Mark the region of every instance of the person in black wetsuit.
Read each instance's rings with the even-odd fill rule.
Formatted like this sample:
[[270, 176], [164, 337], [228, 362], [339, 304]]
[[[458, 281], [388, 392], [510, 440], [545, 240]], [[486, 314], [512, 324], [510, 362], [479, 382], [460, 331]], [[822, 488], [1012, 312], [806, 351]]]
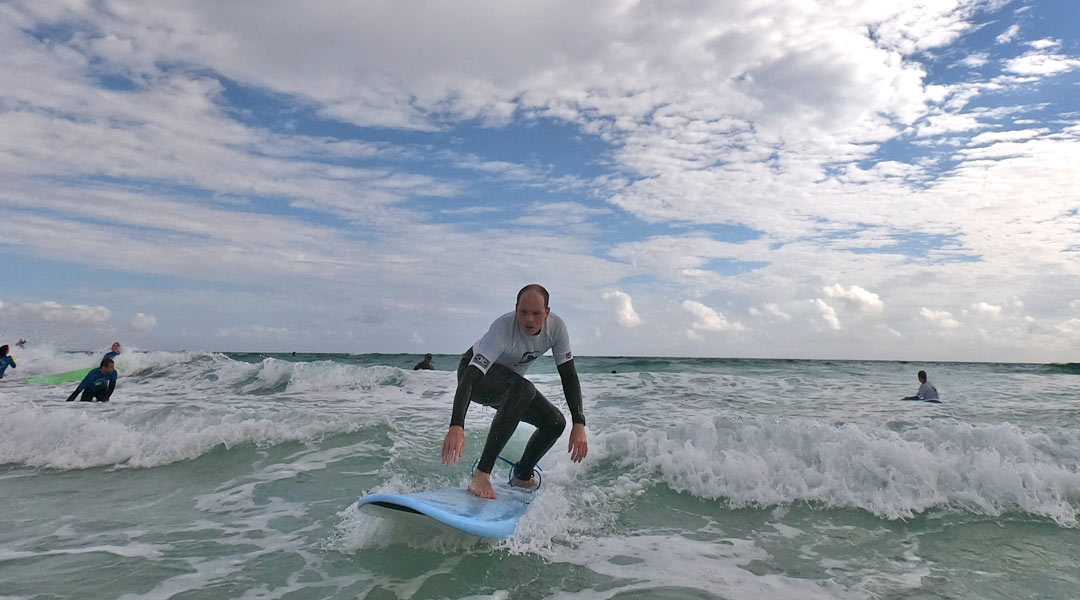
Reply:
[[413, 370], [433, 370], [434, 368], [432, 362], [432, 354], [428, 353], [424, 355], [424, 359], [418, 363], [414, 366]]
[[102, 402], [108, 402], [116, 386], [117, 376], [114, 365], [114, 361], [110, 358], [103, 358], [99, 368], [90, 370], [72, 394], [67, 398], [67, 402], [74, 401], [77, 395], [82, 392], [81, 402], [95, 401]]
[[566, 424], [564, 416], [523, 376], [533, 361], [551, 348], [573, 422], [568, 450], [574, 463], [584, 459], [588, 451], [579, 379], [575, 368], [566, 326], [562, 319], [550, 312], [548, 291], [539, 285], [530, 283], [519, 291], [514, 312], [507, 313], [496, 319], [487, 332], [463, 355], [457, 371], [458, 379], [449, 429], [444, 439], [442, 457], [443, 465], [455, 464], [460, 458], [465, 448], [464, 421], [470, 402], [477, 402], [496, 409], [482, 454], [468, 490], [479, 497], [496, 498], [490, 476], [497, 457], [522, 420], [538, 428], [530, 438], [515, 470], [512, 482], [517, 487], [536, 488], [538, 481], [533, 473], [536, 464], [561, 436]]

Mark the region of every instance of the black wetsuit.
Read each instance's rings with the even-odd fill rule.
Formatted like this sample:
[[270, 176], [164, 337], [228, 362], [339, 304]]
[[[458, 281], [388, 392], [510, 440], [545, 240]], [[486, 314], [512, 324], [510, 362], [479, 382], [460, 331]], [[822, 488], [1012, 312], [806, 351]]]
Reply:
[[[474, 354], [471, 348], [463, 355], [457, 370], [459, 389], [463, 394], [456, 396], [450, 425], [463, 426], [469, 403], [476, 402], [497, 409], [477, 469], [490, 474], [497, 458], [521, 420], [534, 425], [537, 429], [530, 438], [518, 464], [515, 477], [521, 480], [531, 479], [534, 468], [541, 457], [551, 448], [561, 435], [566, 425], [565, 417], [535, 387], [531, 382], [509, 368], [497, 363], [492, 365], [484, 375], [475, 367], [469, 367]], [[572, 360], [559, 367], [574, 422], [584, 424], [579, 381]]]

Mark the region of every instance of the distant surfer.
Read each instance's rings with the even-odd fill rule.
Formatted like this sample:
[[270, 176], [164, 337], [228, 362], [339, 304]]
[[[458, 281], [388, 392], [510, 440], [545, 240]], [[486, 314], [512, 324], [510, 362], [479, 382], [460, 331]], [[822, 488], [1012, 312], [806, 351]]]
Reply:
[[117, 376], [112, 358], [103, 358], [99, 368], [90, 370], [80, 383], [74, 392], [67, 398], [67, 402], [74, 401], [77, 395], [82, 392], [80, 401], [87, 402], [93, 401], [108, 402], [116, 386]]
[[121, 353], [121, 344], [117, 341], [112, 344], [110, 352], [106, 353], [103, 358], [113, 359]]
[[940, 403], [938, 392], [935, 386], [928, 382], [927, 375], [925, 371], [920, 370], [917, 375], [920, 382], [920, 386], [916, 395], [902, 398], [905, 401], [923, 401], [936, 403]]
[[414, 366], [413, 370], [434, 370], [434, 367], [432, 363], [432, 354], [428, 353], [424, 355], [423, 360], [418, 363]]
[[0, 346], [0, 379], [2, 379], [6, 370], [8, 367], [15, 368], [17, 367], [13, 358], [9, 354], [9, 346], [6, 344]]
[[529, 284], [518, 292], [515, 310], [497, 318], [486, 333], [463, 355], [457, 370], [458, 381], [449, 429], [443, 442], [442, 461], [444, 465], [454, 464], [461, 458], [465, 446], [464, 421], [470, 402], [477, 402], [496, 409], [482, 454], [468, 489], [477, 496], [492, 499], [496, 497], [491, 481], [491, 472], [499, 454], [522, 419], [538, 428], [527, 443], [513, 476], [512, 485], [533, 489], [539, 484], [533, 468], [559, 438], [566, 427], [565, 417], [523, 376], [533, 362], [551, 348], [573, 422], [568, 448], [572, 462], [581, 462], [588, 452], [579, 379], [575, 368], [566, 326], [562, 319], [550, 312], [548, 291], [538, 284]]
[[15, 343], [16, 347], [21, 348], [25, 348], [25, 344], [27, 343], [27, 340], [21, 338]]

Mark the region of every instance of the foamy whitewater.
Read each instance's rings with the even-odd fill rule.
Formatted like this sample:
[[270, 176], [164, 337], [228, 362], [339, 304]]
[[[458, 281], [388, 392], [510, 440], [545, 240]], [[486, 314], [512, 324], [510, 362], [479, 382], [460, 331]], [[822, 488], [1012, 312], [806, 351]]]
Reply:
[[[450, 414], [458, 356], [435, 356], [436, 371], [411, 371], [419, 355], [280, 355], [138, 352], [121, 355], [119, 387], [108, 405], [63, 401], [76, 385], [34, 386], [26, 378], [94, 365], [99, 356], [29, 347], [0, 383], [0, 598], [234, 599], [411, 598], [577, 599], [1080, 598], [1080, 366], [1050, 365], [578, 357], [590, 441], [589, 457], [579, 466], [568, 461], [566, 434], [543, 461], [544, 483], [514, 536], [499, 543], [452, 532], [415, 516], [387, 519], [356, 509], [357, 498], [376, 491], [403, 492], [465, 484], [494, 412], [475, 404], [468, 413], [466, 457], [454, 468], [440, 465], [439, 452]], [[529, 376], [565, 413], [565, 401], [550, 357], [544, 357]], [[925, 369], [943, 397], [940, 405], [898, 401], [916, 392], [918, 369]], [[532, 428], [522, 425], [504, 454], [515, 460]]]

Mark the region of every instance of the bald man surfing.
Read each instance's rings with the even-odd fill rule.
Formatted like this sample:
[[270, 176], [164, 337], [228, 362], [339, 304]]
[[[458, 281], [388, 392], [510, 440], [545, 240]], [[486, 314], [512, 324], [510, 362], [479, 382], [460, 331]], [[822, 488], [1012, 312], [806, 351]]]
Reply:
[[533, 362], [550, 349], [553, 353], [572, 420], [568, 451], [573, 462], [579, 462], [587, 456], [588, 448], [580, 387], [565, 323], [550, 311], [548, 291], [538, 284], [529, 284], [519, 291], [514, 311], [505, 314], [495, 320], [487, 332], [462, 357], [457, 370], [458, 378], [449, 430], [444, 439], [441, 463], [448, 465], [457, 463], [465, 448], [464, 423], [466, 412], [473, 401], [496, 409], [482, 454], [468, 489], [477, 496], [490, 499], [497, 498], [490, 479], [495, 460], [522, 420], [538, 428], [530, 438], [512, 476], [512, 485], [532, 490], [539, 484], [534, 472], [537, 463], [555, 443], [565, 429], [566, 422], [563, 414], [547, 400], [524, 375]]

